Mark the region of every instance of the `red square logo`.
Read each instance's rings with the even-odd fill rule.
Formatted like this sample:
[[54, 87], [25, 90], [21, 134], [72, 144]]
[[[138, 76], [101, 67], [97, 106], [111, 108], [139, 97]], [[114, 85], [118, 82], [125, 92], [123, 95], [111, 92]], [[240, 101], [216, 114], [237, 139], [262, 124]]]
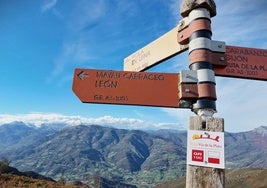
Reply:
[[218, 158], [213, 158], [209, 157], [208, 159], [208, 163], [220, 164], [220, 159]]
[[203, 162], [204, 162], [204, 151], [202, 150], [192, 150], [192, 161]]

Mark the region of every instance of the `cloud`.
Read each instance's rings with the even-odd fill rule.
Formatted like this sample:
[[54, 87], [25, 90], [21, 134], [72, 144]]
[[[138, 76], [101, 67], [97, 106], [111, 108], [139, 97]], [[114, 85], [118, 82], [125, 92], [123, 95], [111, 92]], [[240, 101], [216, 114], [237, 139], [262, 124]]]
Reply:
[[[98, 68], [100, 64], [105, 68], [106, 62], [117, 67], [117, 62], [123, 60], [128, 54], [125, 50], [131, 46], [131, 43], [135, 43], [136, 41], [143, 42], [143, 33], [151, 32], [156, 24], [158, 26], [162, 24], [158, 23], [146, 24], [146, 27], [136, 27], [136, 23], [140, 23], [140, 25], [147, 22], [142, 18], [147, 14], [141, 11], [143, 3], [118, 1], [119, 2], [112, 2], [103, 0], [95, 1], [81, 0], [71, 4], [71, 7], [67, 13], [65, 9], [61, 9], [60, 13], [63, 18], [60, 19], [66, 27], [63, 34], [61, 47], [54, 59], [54, 64], [50, 73], [47, 77], [47, 81], [50, 83], [55, 80], [59, 86], [72, 78], [66, 79], [66, 74], [71, 75], [74, 68], [80, 66], [85, 67], [85, 63], [88, 68]], [[131, 40], [131, 35], [142, 38], [139, 40]], [[145, 2], [151, 6], [155, 3]], [[148, 15], [153, 16], [153, 13]], [[122, 55], [125, 51], [125, 56]], [[121, 67], [123, 64], [121, 61]], [[142, 31], [142, 33], [137, 33]]]
[[267, 125], [267, 111], [266, 109], [267, 101], [265, 100], [266, 96], [267, 86], [264, 81], [259, 81], [239, 79], [229, 79], [217, 78], [217, 106], [218, 114], [215, 116], [219, 116], [225, 118], [225, 126], [226, 130], [232, 131], [236, 132], [241, 130], [245, 131], [250, 130], [258, 126]]
[[195, 114], [189, 109], [180, 109], [166, 108], [162, 108], [161, 111], [165, 113], [169, 116], [177, 120], [175, 121], [180, 123], [179, 124], [177, 123], [176, 122], [174, 127], [175, 127], [179, 129], [187, 129], [188, 125], [188, 120], [190, 116], [194, 116]]
[[41, 12], [45, 12], [51, 9], [56, 5], [57, 1], [58, 0], [45, 0], [41, 8]]
[[180, 16], [180, 5], [182, 1], [172, 0], [170, 0], [169, 7], [170, 12], [173, 17], [176, 18], [178, 17], [182, 19], [182, 16]]
[[64, 83], [67, 81], [71, 80], [73, 71], [76, 66], [77, 68], [80, 64], [81, 65], [89, 60], [94, 58], [95, 57], [91, 56], [90, 49], [88, 45], [87, 46], [86, 41], [80, 40], [78, 41], [68, 41], [64, 42], [61, 51], [54, 60], [54, 65], [53, 69], [47, 78], [47, 81], [50, 82], [56, 79], [57, 79], [57, 83]]
[[[217, 14], [212, 20], [213, 35], [215, 40], [221, 40], [225, 41], [228, 45], [253, 46], [260, 48], [266, 46], [267, 42], [261, 41], [259, 37], [267, 36], [265, 31], [267, 30], [267, 26], [262, 20], [267, 19], [267, 2], [264, 0], [258, 0], [252, 3], [248, 0], [242, 1], [227, 1], [227, 3], [222, 1], [218, 1], [217, 6]], [[257, 33], [262, 33], [259, 35], [255, 34]], [[248, 4], [250, 6], [244, 6]], [[258, 40], [259, 42], [254, 43]]]
[[92, 1], [84, 0], [80, 0], [82, 1], [76, 1], [76, 2], [73, 6], [73, 8], [70, 13], [70, 16], [68, 16], [68, 28], [73, 32], [78, 32], [89, 26], [93, 24], [102, 23], [100, 22], [104, 21], [104, 17], [107, 11], [108, 2], [104, 0]]
[[[262, 81], [231, 78], [217, 78], [217, 104], [218, 116], [225, 118], [225, 129], [229, 131], [239, 131], [241, 130], [246, 131], [262, 125], [266, 125], [267, 121], [267, 116], [266, 118], [267, 111], [266, 109], [267, 101], [263, 99], [266, 98], [267, 85]], [[248, 0], [241, 1], [227, 1], [227, 3], [218, 0], [217, 7], [217, 16], [213, 18], [212, 23], [214, 40], [218, 40], [225, 41], [227, 45], [233, 45], [258, 48], [266, 48], [267, 42], [262, 38], [267, 38], [266, 29], [267, 31], [267, 25], [261, 21], [267, 18], [267, 2], [264, 0], [258, 0], [252, 3]]]
[[81, 124], [86, 125], [96, 125], [107, 126], [122, 129], [133, 129], [146, 130], [169, 129], [183, 129], [183, 127], [179, 126], [175, 123], [162, 122], [158, 123], [145, 122], [145, 121], [139, 119], [129, 118], [121, 118], [109, 116], [105, 116], [97, 118], [91, 118], [79, 116], [68, 116], [60, 114], [52, 113], [30, 113], [28, 114], [17, 114], [13, 115], [9, 114], [0, 114], [0, 126], [4, 124], [10, 123], [16, 121], [21, 121], [27, 124], [35, 125], [36, 127], [40, 127], [45, 124], [48, 125], [54, 125], [58, 124], [70, 126], [81, 125]]
[[[58, 52], [54, 59], [54, 65], [50, 73], [47, 77], [47, 80], [49, 83], [57, 79], [57, 84], [61, 85], [71, 80], [71, 75], [75, 67], [82, 65], [90, 60], [94, 59], [98, 51], [96, 50], [97, 46], [95, 41], [98, 36], [99, 32], [95, 32], [97, 25], [102, 22], [101, 20], [106, 11], [105, 10], [107, 2], [102, 0], [98, 1], [93, 1], [81, 0], [71, 4], [71, 9], [68, 9], [67, 13], [65, 9], [62, 9], [60, 14], [62, 18], [60, 19], [65, 27], [62, 38], [61, 47]], [[45, 7], [52, 7], [52, 2], [48, 3]], [[101, 48], [97, 49], [101, 52]], [[70, 75], [67, 79], [66, 75]], [[93, 27], [93, 31], [91, 30]]]
[[[233, 132], [248, 131], [260, 126], [267, 126], [267, 112], [266, 108], [267, 104], [266, 97], [267, 86], [264, 81], [246, 80], [242, 79], [220, 78], [216, 78], [217, 82], [216, 88], [217, 94], [217, 98], [216, 104], [217, 108], [217, 112], [213, 117], [224, 118], [225, 122], [225, 130], [229, 132]], [[194, 116], [195, 114], [188, 109], [173, 109], [163, 108], [162, 111], [171, 117], [177, 118], [177, 122], [180, 122], [181, 126], [187, 127], [188, 121], [189, 116]]]
[[[80, 68], [86, 67], [87, 68], [95, 68], [100, 66], [104, 64], [103, 62], [108, 60], [109, 62], [111, 61], [108, 54], [115, 50], [111, 47], [107, 47], [105, 43], [100, 44], [96, 41], [98, 36], [94, 36], [89, 34], [85, 34], [74, 34], [74, 36], [70, 36], [66, 37], [62, 43], [61, 48], [53, 60], [53, 66], [50, 72], [47, 76], [46, 81], [49, 83], [55, 83], [58, 85], [62, 85], [66, 83], [72, 79], [74, 69], [79, 67]], [[102, 50], [108, 48], [112, 50]]]
[[18, 114], [14, 115], [8, 114], [1, 114], [0, 117], [0, 124], [4, 124], [9, 123], [16, 121], [21, 121], [27, 124], [32, 124], [38, 127], [39, 127], [43, 124], [48, 124], [53, 123], [57, 124], [60, 123], [65, 123], [75, 125], [79, 124], [79, 121], [80, 119], [76, 117], [69, 118], [60, 114], [46, 113], [30, 113], [28, 114]]

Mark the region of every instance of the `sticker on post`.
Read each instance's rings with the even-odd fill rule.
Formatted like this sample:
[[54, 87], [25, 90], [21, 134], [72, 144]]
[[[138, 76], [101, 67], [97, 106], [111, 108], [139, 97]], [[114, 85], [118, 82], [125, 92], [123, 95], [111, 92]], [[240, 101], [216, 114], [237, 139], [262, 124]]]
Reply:
[[213, 132], [205, 131], [193, 130], [189, 130], [188, 132], [187, 145], [187, 164], [192, 165], [208, 167], [224, 169], [225, 168], [224, 149], [224, 133], [222, 132]]

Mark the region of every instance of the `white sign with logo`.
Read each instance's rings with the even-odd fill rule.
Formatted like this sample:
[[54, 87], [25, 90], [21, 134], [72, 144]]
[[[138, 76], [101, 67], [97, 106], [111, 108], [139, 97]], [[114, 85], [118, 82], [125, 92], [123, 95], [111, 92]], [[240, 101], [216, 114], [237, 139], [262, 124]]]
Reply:
[[214, 132], [204, 131], [192, 130], [188, 130], [187, 147], [187, 164], [199, 166], [225, 169], [224, 145], [224, 133], [222, 132]]

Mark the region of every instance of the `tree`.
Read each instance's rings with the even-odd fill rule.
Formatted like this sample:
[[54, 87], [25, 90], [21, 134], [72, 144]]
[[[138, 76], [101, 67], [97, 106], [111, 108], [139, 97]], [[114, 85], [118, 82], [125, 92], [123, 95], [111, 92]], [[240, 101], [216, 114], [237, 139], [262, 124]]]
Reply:
[[62, 173], [60, 179], [59, 178], [58, 183], [61, 183], [59, 184], [65, 185], [66, 183], [66, 179], [64, 175], [64, 173]]
[[9, 168], [10, 160], [9, 160], [5, 157], [3, 157], [0, 162], [0, 173], [4, 173], [8, 171]]
[[3, 156], [0, 162], [0, 163], [4, 165], [9, 166], [11, 162], [8, 158], [4, 157]]

